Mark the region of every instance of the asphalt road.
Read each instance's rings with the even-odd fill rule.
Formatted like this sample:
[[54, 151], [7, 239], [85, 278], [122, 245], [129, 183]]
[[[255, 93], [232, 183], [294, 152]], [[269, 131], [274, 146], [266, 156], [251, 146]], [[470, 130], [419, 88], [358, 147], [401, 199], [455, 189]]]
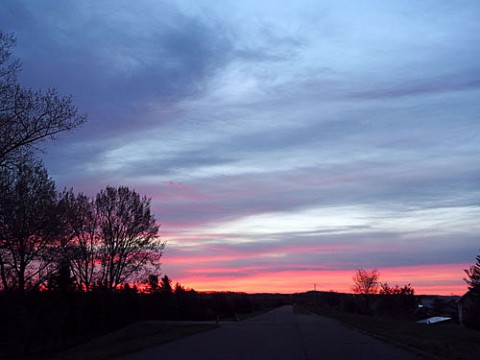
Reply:
[[119, 358], [123, 360], [154, 360], [158, 359], [187, 360], [195, 359], [200, 360], [240, 360], [275, 359], [304, 360], [353, 359], [357, 360], [370, 359], [407, 360], [422, 359], [420, 356], [388, 344], [341, 325], [338, 321], [316, 315], [300, 314], [294, 313], [292, 306], [285, 306], [251, 319], [240, 322], [221, 323], [220, 327], [216, 329], [181, 339], [163, 345], [127, 355]]

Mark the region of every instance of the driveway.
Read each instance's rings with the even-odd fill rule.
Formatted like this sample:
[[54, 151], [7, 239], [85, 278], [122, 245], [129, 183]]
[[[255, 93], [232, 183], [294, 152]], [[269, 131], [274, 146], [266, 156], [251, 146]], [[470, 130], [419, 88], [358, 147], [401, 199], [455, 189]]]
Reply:
[[404, 360], [423, 359], [418, 355], [396, 347], [341, 325], [338, 321], [316, 315], [294, 313], [292, 306], [284, 306], [264, 314], [241, 322], [229, 322], [221, 323], [220, 327], [213, 330], [177, 340], [163, 345], [123, 356], [121, 360], [154, 360], [158, 359], [191, 360], [241, 360], [287, 359], [291, 360], [340, 359], [370, 360], [375, 359]]

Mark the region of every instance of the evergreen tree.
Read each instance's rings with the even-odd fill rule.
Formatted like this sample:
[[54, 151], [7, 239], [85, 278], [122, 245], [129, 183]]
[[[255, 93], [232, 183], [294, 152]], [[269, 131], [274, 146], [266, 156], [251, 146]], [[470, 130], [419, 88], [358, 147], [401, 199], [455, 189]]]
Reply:
[[154, 274], [149, 274], [146, 282], [148, 287], [147, 290], [150, 293], [154, 293], [158, 291], [159, 287], [159, 281], [158, 276]]
[[172, 287], [171, 284], [172, 282], [170, 278], [166, 275], [161, 278], [160, 291], [164, 293], [173, 293]]
[[480, 255], [476, 255], [476, 263], [470, 267], [471, 268], [465, 270], [465, 272], [468, 278], [464, 278], [464, 279], [468, 285], [469, 290], [478, 295], [480, 295]]

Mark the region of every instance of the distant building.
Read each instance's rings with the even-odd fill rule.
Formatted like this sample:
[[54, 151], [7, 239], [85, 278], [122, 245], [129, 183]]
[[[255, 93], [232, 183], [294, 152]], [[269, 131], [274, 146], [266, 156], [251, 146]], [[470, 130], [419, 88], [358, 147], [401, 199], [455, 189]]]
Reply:
[[431, 317], [436, 316], [456, 318], [458, 313], [457, 306], [460, 297], [456, 296], [445, 296], [423, 295], [419, 295], [419, 313], [421, 313], [426, 317]]

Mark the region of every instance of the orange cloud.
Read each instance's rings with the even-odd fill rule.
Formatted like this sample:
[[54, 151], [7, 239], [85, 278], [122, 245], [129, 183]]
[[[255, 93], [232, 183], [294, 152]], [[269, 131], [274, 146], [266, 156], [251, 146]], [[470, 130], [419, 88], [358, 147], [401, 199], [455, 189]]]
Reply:
[[[317, 290], [324, 291], [351, 292], [352, 278], [356, 269], [342, 270], [290, 270], [270, 272], [261, 266], [235, 269], [210, 268], [188, 272], [185, 276], [175, 279], [181, 283], [198, 291], [241, 291], [251, 293], [265, 292], [274, 293], [292, 293], [313, 290], [315, 285]], [[379, 269], [381, 281], [399, 285], [412, 284], [417, 294], [460, 295], [464, 293], [467, 287], [463, 280], [463, 270], [469, 265], [463, 264], [437, 264], [433, 265], [408, 266]], [[237, 276], [243, 272], [245, 276]]]

